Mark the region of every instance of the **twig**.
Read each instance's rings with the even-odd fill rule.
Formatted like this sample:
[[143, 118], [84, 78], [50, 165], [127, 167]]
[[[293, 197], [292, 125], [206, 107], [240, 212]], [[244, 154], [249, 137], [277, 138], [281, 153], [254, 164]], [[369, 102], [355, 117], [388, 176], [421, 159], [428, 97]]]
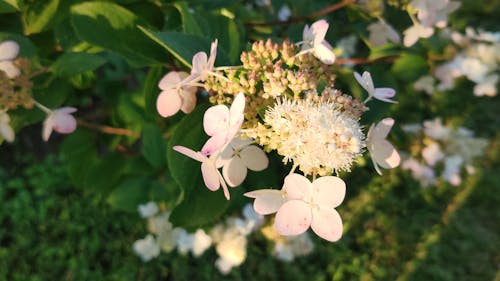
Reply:
[[29, 73], [29, 75], [27, 75], [27, 79], [30, 79], [39, 75], [45, 73], [49, 71], [49, 68], [44, 67], [42, 68], [41, 68], [33, 72]]
[[341, 58], [336, 59], [334, 64], [341, 65], [353, 65], [366, 64], [387, 63], [391, 63], [395, 61], [400, 57], [396, 56], [391, 56], [393, 57], [389, 57], [372, 60], [364, 58], [360, 58], [340, 59]]
[[138, 138], [141, 136], [140, 135], [130, 130], [122, 128], [118, 128], [107, 126], [95, 124], [85, 121], [81, 119], [77, 119], [77, 124], [83, 127], [84, 127], [96, 130], [106, 134], [119, 135], [131, 136], [132, 137]]
[[284, 26], [299, 22], [301, 22], [319, 17], [340, 9], [354, 2], [356, 0], [344, 0], [344, 1], [334, 4], [315, 12], [305, 16], [290, 17], [287, 21], [280, 21], [258, 22], [248, 22], [244, 24], [249, 27], [262, 26], [272, 26], [277, 25]]

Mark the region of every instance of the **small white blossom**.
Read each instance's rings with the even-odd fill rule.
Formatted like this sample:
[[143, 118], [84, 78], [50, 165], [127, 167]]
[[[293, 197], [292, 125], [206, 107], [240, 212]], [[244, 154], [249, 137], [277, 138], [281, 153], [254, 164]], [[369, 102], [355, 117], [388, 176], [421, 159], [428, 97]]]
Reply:
[[19, 46], [17, 42], [11, 40], [7, 40], [0, 43], [0, 71], [4, 71], [8, 78], [12, 79], [20, 75], [20, 69], [15, 65], [13, 61], [17, 56], [19, 52]]
[[438, 143], [434, 142], [432, 142], [432, 143], [426, 146], [422, 151], [422, 156], [427, 163], [427, 164], [431, 166], [435, 166], [437, 162], [438, 162], [443, 159], [445, 155], [444, 154], [441, 149]]
[[429, 75], [427, 75], [420, 77], [414, 84], [414, 88], [417, 90], [426, 92], [427, 94], [431, 95], [434, 93], [435, 89], [434, 84], [435, 86], [435, 78]]
[[0, 110], [0, 135], [5, 141], [9, 142], [13, 142], [15, 138], [15, 136], [14, 131], [10, 125], [10, 118], [6, 111]]
[[392, 42], [396, 44], [399, 44], [401, 40], [400, 36], [393, 27], [388, 24], [383, 20], [379, 20], [378, 22], [370, 24], [368, 27], [369, 33], [370, 31], [369, 37], [369, 41], [374, 47], [378, 47], [383, 45], [389, 42]]
[[159, 210], [158, 206], [156, 203], [156, 202], [151, 201], [145, 204], [140, 204], [138, 207], [138, 211], [142, 218], [148, 218], [154, 216]]
[[152, 259], [156, 257], [160, 254], [160, 248], [152, 234], [148, 234], [144, 239], [140, 239], [135, 242], [134, 241], [133, 248], [134, 252], [141, 258], [143, 262], [147, 262]]

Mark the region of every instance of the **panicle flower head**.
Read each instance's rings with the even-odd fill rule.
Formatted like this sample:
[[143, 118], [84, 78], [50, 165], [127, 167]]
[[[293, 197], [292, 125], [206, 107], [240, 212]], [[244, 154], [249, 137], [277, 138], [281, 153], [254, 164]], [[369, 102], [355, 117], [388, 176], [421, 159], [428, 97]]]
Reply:
[[327, 175], [333, 172], [349, 171], [353, 162], [362, 152], [365, 145], [364, 141], [365, 136], [359, 123], [359, 113], [356, 107], [349, 107], [345, 104], [330, 100], [310, 97], [305, 99], [292, 100], [285, 98], [279, 99], [274, 106], [266, 111], [263, 125], [248, 133], [268, 149], [276, 149], [278, 153], [284, 157], [283, 162], [292, 161], [305, 174]]

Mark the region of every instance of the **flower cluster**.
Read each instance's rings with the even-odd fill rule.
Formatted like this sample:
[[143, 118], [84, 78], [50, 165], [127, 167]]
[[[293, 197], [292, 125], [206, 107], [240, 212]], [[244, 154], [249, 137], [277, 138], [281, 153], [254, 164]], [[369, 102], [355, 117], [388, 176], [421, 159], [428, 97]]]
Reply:
[[[242, 66], [215, 67], [217, 40], [213, 42], [209, 58], [203, 51], [194, 55], [190, 75], [170, 71], [158, 84], [162, 91], [157, 100], [158, 111], [163, 116], [171, 116], [180, 109], [186, 113], [192, 110], [195, 99], [193, 87], [202, 86], [210, 93], [210, 101], [216, 104], [206, 111], [203, 120], [204, 131], [210, 137], [199, 152], [182, 146], [174, 146], [173, 149], [201, 163], [201, 171], [206, 187], [214, 192], [221, 187], [228, 201], [230, 197], [227, 185], [236, 187], [244, 181], [248, 169], [258, 171], [265, 169], [269, 163], [265, 154], [259, 147], [251, 145], [253, 139], [267, 151], [275, 150], [281, 156], [284, 163], [291, 162], [293, 167], [280, 190], [268, 189], [247, 192], [246, 196], [255, 199], [254, 207], [257, 213], [264, 215], [276, 213], [274, 227], [280, 235], [290, 236], [303, 234], [309, 227], [319, 236], [329, 241], [337, 241], [342, 236], [342, 220], [335, 209], [343, 200], [347, 187], [341, 178], [332, 175], [344, 171], [350, 171], [357, 158], [366, 150], [370, 152], [376, 171], [381, 174], [380, 168], [393, 168], [399, 165], [399, 155], [386, 138], [395, 121], [388, 117], [376, 125], [372, 125], [367, 135], [360, 123], [361, 117], [368, 108], [366, 104], [373, 99], [394, 104], [395, 91], [391, 88], [375, 87], [369, 72], [353, 75], [369, 95], [364, 102], [334, 88], [335, 75], [332, 67], [337, 57], [325, 37], [329, 26], [326, 21], [320, 20], [303, 29], [303, 40], [295, 44], [286, 41], [280, 44], [268, 40], [255, 42], [250, 50], [241, 54]], [[299, 169], [304, 175], [294, 172]], [[312, 177], [312, 181], [305, 176]]]
[[44, 141], [48, 141], [53, 130], [63, 134], [69, 134], [75, 130], [77, 123], [75, 118], [70, 114], [75, 112], [77, 108], [69, 107], [65, 107], [53, 110], [46, 107], [34, 99], [31, 94], [32, 83], [30, 79], [35, 75], [31, 71], [31, 64], [29, 60], [22, 58], [17, 58], [20, 50], [19, 43], [9, 40], [0, 43], [0, 136], [8, 142], [13, 142], [15, 138], [15, 133], [10, 124], [10, 117], [7, 112], [21, 106], [27, 109], [31, 109], [34, 105], [48, 115], [43, 124], [42, 137]]
[[420, 182], [422, 186], [437, 185], [437, 180], [436, 171], [441, 171], [441, 177], [450, 184], [456, 186], [462, 184], [461, 172], [464, 166], [469, 174], [474, 172], [473, 164], [473, 160], [483, 154], [488, 142], [484, 139], [474, 137], [473, 132], [463, 127], [454, 128], [443, 125], [440, 117], [433, 120], [424, 121], [423, 126], [416, 124], [407, 125], [402, 128], [409, 133], [419, 134], [422, 138], [421, 142], [414, 143], [409, 157], [402, 162], [402, 169], [411, 171], [413, 177]]

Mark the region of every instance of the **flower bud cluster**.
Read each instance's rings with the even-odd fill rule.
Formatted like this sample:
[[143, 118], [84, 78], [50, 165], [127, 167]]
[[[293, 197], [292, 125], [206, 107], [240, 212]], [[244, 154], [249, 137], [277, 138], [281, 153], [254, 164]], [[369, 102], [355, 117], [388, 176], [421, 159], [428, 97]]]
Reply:
[[30, 80], [31, 63], [28, 59], [22, 58], [18, 58], [12, 63], [20, 70], [20, 74], [10, 79], [6, 72], [0, 70], [0, 110], [13, 110], [20, 106], [29, 109], [33, 107], [33, 103], [31, 91], [33, 84]]

